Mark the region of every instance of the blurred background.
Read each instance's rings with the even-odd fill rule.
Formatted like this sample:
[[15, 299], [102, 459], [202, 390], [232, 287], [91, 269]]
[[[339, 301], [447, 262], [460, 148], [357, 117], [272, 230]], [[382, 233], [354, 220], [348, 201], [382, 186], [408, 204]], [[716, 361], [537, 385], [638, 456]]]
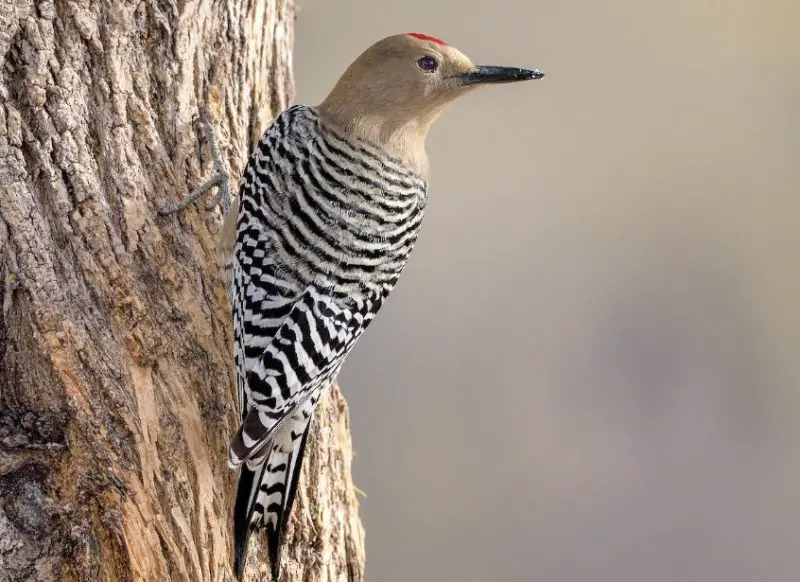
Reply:
[[539, 67], [548, 74], [542, 81], [479, 90], [451, 106], [435, 125], [427, 143], [433, 169], [426, 222], [414, 256], [387, 306], [348, 361], [340, 381], [351, 406], [357, 486], [366, 491], [361, 511], [367, 533], [368, 581], [675, 581], [776, 582], [800, 580], [800, 45], [800, 4], [795, 0], [564, 1], [298, 0], [295, 64], [298, 102], [319, 103], [349, 63], [372, 42], [396, 32], [417, 31], [441, 37], [479, 63]]

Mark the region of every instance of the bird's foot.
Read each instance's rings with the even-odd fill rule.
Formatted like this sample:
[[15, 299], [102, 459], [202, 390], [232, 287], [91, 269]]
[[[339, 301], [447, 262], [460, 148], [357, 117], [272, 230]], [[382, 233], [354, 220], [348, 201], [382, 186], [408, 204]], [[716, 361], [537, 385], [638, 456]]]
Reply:
[[166, 216], [179, 212], [203, 196], [215, 187], [219, 186], [219, 192], [212, 200], [207, 208], [209, 209], [218, 204], [222, 207], [223, 215], [227, 215], [231, 202], [231, 197], [229, 183], [229, 177], [218, 148], [211, 126], [204, 117], [200, 121], [205, 137], [208, 142], [212, 160], [214, 173], [210, 179], [200, 186], [196, 188], [186, 197], [176, 204], [168, 205], [158, 211], [159, 215]]

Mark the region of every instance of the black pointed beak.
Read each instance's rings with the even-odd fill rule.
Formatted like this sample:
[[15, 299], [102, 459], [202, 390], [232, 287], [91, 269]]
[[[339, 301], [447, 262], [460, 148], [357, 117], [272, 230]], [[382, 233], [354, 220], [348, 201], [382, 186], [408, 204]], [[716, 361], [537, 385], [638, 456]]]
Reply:
[[457, 77], [461, 85], [489, 84], [490, 83], [506, 83], [539, 79], [544, 77], [544, 73], [537, 69], [531, 70], [513, 67], [484, 65], [480, 65], [473, 71], [459, 74]]

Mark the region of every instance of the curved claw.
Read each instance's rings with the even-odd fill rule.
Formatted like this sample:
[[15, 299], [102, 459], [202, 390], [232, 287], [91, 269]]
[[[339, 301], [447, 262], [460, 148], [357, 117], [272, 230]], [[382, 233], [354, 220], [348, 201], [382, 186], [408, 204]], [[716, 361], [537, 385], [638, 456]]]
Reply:
[[201, 119], [202, 128], [209, 145], [214, 171], [214, 175], [202, 185], [196, 188], [187, 196], [177, 203], [168, 205], [157, 211], [159, 215], [166, 216], [179, 212], [206, 194], [214, 187], [219, 186], [220, 190], [219, 194], [213, 198], [211, 204], [206, 208], [210, 209], [220, 203], [224, 216], [228, 213], [231, 203], [231, 198], [228, 174], [216, 143], [214, 135], [209, 122], [205, 119]]

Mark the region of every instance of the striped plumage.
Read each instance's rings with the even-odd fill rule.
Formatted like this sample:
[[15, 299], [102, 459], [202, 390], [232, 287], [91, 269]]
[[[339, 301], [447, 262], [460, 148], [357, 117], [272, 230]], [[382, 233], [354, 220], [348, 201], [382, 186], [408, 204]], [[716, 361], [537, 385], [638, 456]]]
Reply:
[[322, 392], [329, 387], [345, 358], [393, 288], [417, 239], [426, 201], [426, 181], [370, 143], [349, 139], [323, 122], [314, 107], [295, 106], [281, 113], [262, 137], [245, 170], [241, 183], [233, 274], [233, 308], [236, 364], [243, 425], [231, 443], [229, 464], [235, 468], [244, 462], [235, 511], [237, 554], [244, 560], [249, 529], [265, 523], [273, 568], [277, 574], [282, 529], [291, 507], [310, 417]]
[[417, 239], [426, 203], [427, 158], [423, 142], [431, 125], [446, 104], [481, 83], [501, 83], [542, 77], [540, 72], [513, 68], [474, 65], [465, 55], [434, 37], [414, 33], [391, 36], [370, 47], [347, 69], [327, 98], [318, 107], [294, 106], [280, 114], [262, 136], [250, 158], [241, 181], [239, 200], [227, 217], [219, 250], [233, 305], [234, 347], [241, 425], [230, 445], [229, 466], [241, 469], [234, 514], [236, 576], [242, 577], [250, 532], [261, 525], [266, 528], [273, 579], [279, 579], [281, 537], [293, 503], [311, 416], [319, 399], [334, 380], [344, 360], [392, 290]]

